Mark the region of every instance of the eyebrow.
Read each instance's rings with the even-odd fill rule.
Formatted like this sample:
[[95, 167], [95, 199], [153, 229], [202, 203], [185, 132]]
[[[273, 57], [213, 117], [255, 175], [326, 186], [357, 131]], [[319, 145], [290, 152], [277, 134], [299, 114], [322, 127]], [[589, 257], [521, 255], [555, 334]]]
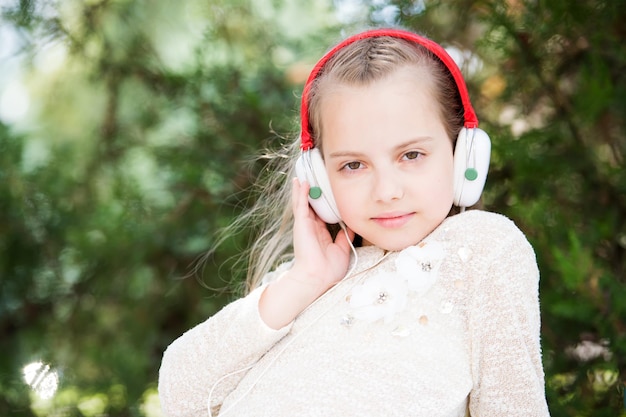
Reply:
[[[428, 136], [421, 136], [409, 140], [398, 145], [393, 148], [393, 151], [397, 151], [403, 148], [407, 147], [411, 145], [417, 145], [425, 143], [432, 142], [435, 138]], [[336, 151], [338, 152], [333, 152], [329, 154], [329, 158], [344, 157], [349, 157], [360, 156], [364, 154], [360, 152], [346, 151]]]

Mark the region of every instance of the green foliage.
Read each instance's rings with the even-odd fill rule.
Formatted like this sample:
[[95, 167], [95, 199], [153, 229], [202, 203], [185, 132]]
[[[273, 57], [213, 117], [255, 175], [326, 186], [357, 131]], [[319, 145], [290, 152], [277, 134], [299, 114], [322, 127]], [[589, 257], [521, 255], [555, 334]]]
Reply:
[[[18, 2], [2, 9], [4, 21], [21, 30], [21, 81], [28, 89], [33, 104], [26, 120], [0, 125], [0, 351], [0, 415], [60, 415], [69, 416], [124, 415], [159, 415], [154, 392], [162, 351], [180, 333], [216, 311], [234, 295], [227, 284], [240, 281], [242, 276], [221, 266], [245, 244], [245, 236], [235, 237], [194, 275], [193, 268], [201, 255], [212, 247], [217, 229], [229, 223], [241, 207], [236, 195], [255, 177], [258, 167], [242, 168], [241, 162], [271, 137], [270, 125], [279, 132], [291, 132], [293, 125], [291, 110], [300, 79], [289, 79], [287, 72], [305, 58], [298, 48], [306, 48], [305, 27], [285, 37], [273, 19], [289, 12], [289, 2], [268, 3], [263, 10], [247, 1], [188, 2], [183, 6], [169, 2], [121, 1], [76, 2], [67, 0], [53, 6], [48, 2]], [[21, 371], [26, 364], [39, 362], [30, 382], [40, 391], [59, 373], [59, 389], [53, 399], [45, 400], [30, 392]]]
[[[155, 382], [163, 349], [177, 336], [230, 301], [242, 276], [231, 260], [246, 244], [248, 236], [233, 236], [194, 273], [196, 262], [215, 242], [215, 232], [232, 220], [251, 197], [245, 191], [260, 167], [241, 163], [278, 133], [290, 136], [296, 129], [297, 94], [312, 62], [345, 30], [366, 25], [402, 24], [479, 58], [464, 65], [475, 108], [493, 143], [492, 163], [485, 195], [486, 207], [513, 217], [535, 246], [541, 271], [542, 331], [548, 397], [552, 416], [623, 415], [626, 378], [626, 175], [624, 171], [626, 96], [626, 51], [623, 26], [626, 10], [622, 1], [366, 1], [361, 12], [336, 16], [331, 7], [343, 2], [245, 1], [176, 2], [132, 0], [42, 2], [19, 0], [2, 7], [2, 24], [19, 31], [21, 51], [6, 61], [21, 61], [20, 83], [28, 90], [32, 107], [24, 119], [0, 124], [0, 415], [158, 416]], [[24, 382], [23, 366], [41, 361], [33, 375], [41, 388], [56, 369], [60, 385], [54, 399], [39, 399]], [[580, 349], [591, 346], [599, 353], [592, 359], [581, 358]]]

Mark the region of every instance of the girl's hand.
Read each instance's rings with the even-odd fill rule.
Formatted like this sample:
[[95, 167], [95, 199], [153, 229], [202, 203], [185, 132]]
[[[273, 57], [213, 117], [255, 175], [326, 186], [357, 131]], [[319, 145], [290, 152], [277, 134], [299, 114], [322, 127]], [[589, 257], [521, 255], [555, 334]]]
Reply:
[[[311, 207], [308, 200], [309, 186], [307, 182], [300, 183], [298, 179], [293, 179], [292, 200], [294, 219], [294, 249], [295, 259], [294, 264], [289, 274], [290, 278], [306, 284], [315, 287], [319, 296], [343, 278], [347, 271], [351, 249], [350, 243], [343, 231], [339, 231], [334, 243], [324, 221], [320, 219]], [[350, 240], [354, 238], [354, 233], [349, 231]]]
[[293, 179], [292, 203], [294, 216], [294, 247], [295, 259], [292, 268], [275, 281], [269, 285], [261, 296], [259, 303], [259, 311], [262, 318], [268, 326], [277, 329], [281, 328], [289, 323], [309, 305], [344, 277], [348, 269], [351, 247], [350, 240], [354, 238], [354, 233], [348, 230], [348, 237], [342, 231], [338, 234], [334, 242], [323, 221], [318, 217], [310, 206], [308, 200], [309, 185], [305, 182], [301, 185], [298, 179]]

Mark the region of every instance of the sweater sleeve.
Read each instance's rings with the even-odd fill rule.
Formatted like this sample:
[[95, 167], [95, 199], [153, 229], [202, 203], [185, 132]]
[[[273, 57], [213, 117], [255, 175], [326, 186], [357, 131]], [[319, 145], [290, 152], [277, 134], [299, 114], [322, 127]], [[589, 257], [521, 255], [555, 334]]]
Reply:
[[173, 342], [164, 353], [159, 373], [158, 391], [162, 409], [166, 417], [207, 415], [209, 394], [215, 384], [210, 405], [212, 409], [218, 409], [227, 395], [234, 390], [249, 366], [255, 362], [277, 342], [289, 332], [290, 325], [278, 330], [271, 329], [264, 323], [259, 314], [258, 305], [259, 299], [266, 285], [262, 285], [247, 296], [228, 305], [206, 321], [189, 330]]
[[472, 311], [470, 320], [473, 384], [469, 405], [471, 417], [521, 416], [528, 417], [549, 416], [545, 395], [544, 376], [541, 358], [540, 335], [540, 317], [538, 293], [539, 274], [533, 249], [519, 229], [506, 218], [499, 226], [497, 245], [491, 245], [483, 255], [488, 260], [478, 272], [478, 283], [474, 288]]

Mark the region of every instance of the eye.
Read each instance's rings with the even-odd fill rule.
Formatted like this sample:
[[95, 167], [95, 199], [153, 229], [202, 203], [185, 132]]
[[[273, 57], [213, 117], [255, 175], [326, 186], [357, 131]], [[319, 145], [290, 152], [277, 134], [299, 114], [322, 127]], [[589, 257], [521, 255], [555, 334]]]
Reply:
[[419, 158], [422, 154], [418, 151], [408, 151], [410, 152], [406, 152], [403, 156], [403, 159], [409, 160], [413, 160]]
[[342, 168], [342, 169], [350, 171], [361, 169], [362, 165], [360, 162], [357, 161], [353, 161], [345, 164]]

